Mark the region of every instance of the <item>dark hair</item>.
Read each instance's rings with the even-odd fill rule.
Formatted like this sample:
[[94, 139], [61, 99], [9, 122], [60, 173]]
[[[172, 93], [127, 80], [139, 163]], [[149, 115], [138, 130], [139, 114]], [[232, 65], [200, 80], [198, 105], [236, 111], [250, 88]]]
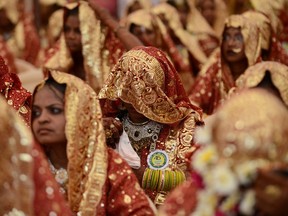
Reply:
[[263, 88], [269, 91], [278, 97], [283, 101], [283, 100], [280, 93], [279, 89], [275, 86], [272, 80], [271, 75], [269, 70], [266, 70], [265, 75], [262, 80], [256, 87], [258, 87]]
[[79, 12], [79, 7], [78, 6], [74, 8], [70, 10], [70, 9], [65, 8], [64, 13], [64, 24], [65, 22], [69, 16], [78, 16]]
[[55, 95], [55, 96], [59, 98], [59, 96], [55, 90], [55, 89], [57, 90], [64, 95], [65, 95], [66, 88], [66, 84], [62, 84], [58, 83], [51, 77], [49, 77], [48, 81], [47, 79], [44, 85], [49, 87], [49, 88]]

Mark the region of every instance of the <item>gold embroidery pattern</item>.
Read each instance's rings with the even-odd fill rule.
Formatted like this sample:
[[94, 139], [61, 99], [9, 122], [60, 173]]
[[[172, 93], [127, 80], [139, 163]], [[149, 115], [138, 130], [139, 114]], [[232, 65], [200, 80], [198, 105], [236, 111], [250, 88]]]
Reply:
[[263, 79], [266, 73], [268, 70], [271, 76], [271, 79], [276, 88], [278, 89], [281, 96], [286, 105], [288, 106], [288, 68], [287, 66], [277, 62], [265, 61], [267, 62], [262, 62], [248, 68], [244, 73], [244, 74], [239, 77], [236, 82], [236, 85], [238, 89], [249, 88], [256, 87]]
[[[85, 77], [87, 83], [98, 93], [108, 75], [110, 71], [109, 55], [109, 51], [105, 47], [105, 41], [107, 33], [107, 29], [101, 26], [101, 22], [97, 18], [93, 10], [89, 6], [87, 2], [83, 1], [79, 1], [79, 3], [70, 3], [65, 6], [71, 10], [79, 5], [79, 15], [82, 47], [83, 47], [82, 51], [84, 58], [84, 66], [86, 74]], [[68, 72], [72, 65], [73, 65], [73, 61], [70, 54], [65, 42], [65, 38], [63, 32], [60, 38], [59, 50], [56, 50], [55, 54], [45, 63], [45, 68]]]
[[14, 208], [20, 210], [26, 214], [24, 215], [33, 215], [33, 199], [34, 195], [33, 172], [33, 160], [31, 156], [32, 144], [32, 136], [28, 128], [23, 123], [23, 121], [3, 98], [0, 98], [0, 110], [1, 122], [0, 126], [1, 142], [1, 150], [0, 167], [1, 171], [0, 182], [1, 187], [0, 206], [0, 215], [4, 215]]
[[65, 95], [66, 134], [68, 143], [67, 145], [69, 181], [68, 186], [68, 199], [71, 207], [74, 212], [78, 212], [84, 215], [96, 215], [96, 208], [101, 199], [103, 186], [105, 183], [107, 175], [107, 153], [104, 130], [102, 124], [102, 116], [100, 106], [95, 92], [90, 87], [80, 80], [68, 74], [55, 71], [51, 71], [51, 76], [59, 83], [65, 83], [67, 86]]
[[[109, 76], [105, 86], [101, 90], [99, 94], [99, 98], [105, 98], [114, 99], [119, 98], [125, 102], [132, 104], [138, 112], [143, 114], [150, 119], [162, 123], [174, 123], [184, 118], [191, 110], [184, 107], [178, 107], [174, 102], [177, 96], [168, 98], [164, 91], [166, 81], [165, 78], [165, 74], [160, 64], [155, 57], [148, 54], [143, 50], [131, 50], [123, 55], [119, 61], [115, 66]], [[171, 79], [170, 83], [166, 84], [169, 86], [173, 86], [176, 81]], [[158, 55], [163, 55], [159, 51]], [[176, 80], [179, 77], [175, 77]]]
[[260, 32], [256, 25], [248, 19], [240, 15], [233, 15], [226, 19], [225, 24], [226, 27], [232, 27], [236, 28], [240, 27], [242, 35], [243, 35], [245, 47], [245, 54], [248, 60], [248, 62], [249, 66], [254, 65], [257, 60], [260, 56], [261, 48]]

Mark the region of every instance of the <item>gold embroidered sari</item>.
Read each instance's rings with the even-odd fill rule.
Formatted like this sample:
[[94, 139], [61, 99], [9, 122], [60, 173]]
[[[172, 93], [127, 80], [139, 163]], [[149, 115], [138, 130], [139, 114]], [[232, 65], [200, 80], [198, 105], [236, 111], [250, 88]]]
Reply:
[[[187, 169], [185, 158], [186, 154], [189, 154], [195, 150], [193, 139], [195, 127], [202, 123], [200, 108], [191, 105], [178, 75], [175, 69], [162, 51], [153, 47], [138, 47], [129, 51], [122, 56], [110, 74], [105, 85], [99, 93], [99, 97], [114, 100], [120, 99], [125, 102], [130, 104], [140, 113], [151, 120], [162, 124], [163, 128], [160, 132], [159, 137], [156, 143], [156, 149], [165, 151], [169, 157], [169, 166], [164, 170], [171, 174], [179, 172], [186, 173]], [[146, 188], [146, 192], [156, 205], [163, 204], [168, 191]], [[140, 153], [141, 167], [145, 170], [142, 176], [149, 171], [148, 167], [147, 158], [151, 142], [142, 148]], [[142, 180], [142, 186], [144, 185]]]
[[242, 89], [249, 88], [257, 87], [263, 80], [267, 72], [268, 74], [269, 72], [272, 83], [276, 88], [278, 90], [283, 101], [286, 105], [288, 108], [288, 68], [287, 66], [277, 62], [270, 61], [266, 61], [254, 65], [254, 66], [249, 67], [236, 81], [236, 90], [238, 91]]
[[105, 134], [102, 123], [102, 115], [99, 101], [96, 94], [91, 87], [75, 76], [66, 73], [55, 71], [49, 71], [50, 75], [58, 84], [66, 84], [65, 97], [65, 113], [66, 121], [65, 132], [67, 140], [68, 174], [68, 201], [72, 211], [84, 215], [117, 215], [121, 212], [122, 214], [129, 215], [139, 214], [140, 215], [152, 215], [153, 213], [149, 205], [148, 201], [140, 187], [132, 171], [122, 158], [111, 149], [107, 149]]
[[[206, 114], [210, 115], [214, 112], [216, 107], [226, 98], [228, 93], [231, 88], [235, 87], [235, 81], [228, 63], [224, 60], [220, 50], [215, 55], [216, 57], [209, 62], [208, 61], [209, 65], [205, 66], [206, 71], [201, 71], [200, 76], [196, 80], [194, 84], [191, 89], [191, 93], [189, 97], [192, 102], [200, 106]], [[244, 45], [244, 51], [248, 62], [248, 66], [251, 66], [262, 60], [261, 59], [261, 38], [259, 30], [255, 24], [248, 19], [240, 15], [233, 15], [226, 19], [225, 27], [229, 27], [240, 28], [243, 36]]]
[[[123, 50], [121, 46], [115, 38], [113, 38], [106, 27], [102, 26], [100, 20], [96, 17], [95, 13], [85, 1], [80, 1], [77, 3], [71, 3], [66, 5], [66, 8], [71, 10], [79, 6], [79, 15], [82, 46], [82, 53], [84, 58], [85, 80], [97, 93], [106, 79], [112, 65], [114, 64], [121, 54]], [[73, 64], [71, 56], [66, 44], [64, 34], [62, 33], [59, 43], [55, 47], [48, 52], [47, 59], [44, 65], [45, 68], [69, 72], [69, 71]]]
[[13, 32], [6, 33], [4, 39], [9, 50], [15, 58], [25, 59], [24, 60], [32, 64], [37, 64], [39, 49], [40, 51], [40, 40], [38, 36], [34, 22], [34, 18], [33, 14], [25, 11], [20, 11], [17, 4], [22, 4], [22, 2], [18, 2], [18, 0], [1, 0], [0, 5], [0, 9], [5, 10], [8, 18], [14, 26]]

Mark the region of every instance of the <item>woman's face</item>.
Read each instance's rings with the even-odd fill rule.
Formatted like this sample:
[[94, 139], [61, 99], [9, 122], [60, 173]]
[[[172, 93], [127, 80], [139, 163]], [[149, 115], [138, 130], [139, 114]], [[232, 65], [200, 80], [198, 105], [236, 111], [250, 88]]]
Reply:
[[65, 126], [66, 122], [64, 112], [64, 96], [61, 92], [54, 88], [50, 86], [45, 85], [44, 87], [38, 90], [34, 96], [34, 101], [32, 111], [32, 129], [34, 136], [38, 142], [42, 145], [47, 146], [62, 144], [66, 144]]
[[131, 28], [131, 33], [137, 37], [145, 46], [153, 46], [157, 47], [157, 44], [156, 35], [154, 31], [146, 28], [142, 26], [137, 25], [133, 24]]
[[81, 52], [82, 51], [81, 34], [80, 27], [80, 23], [79, 19], [77, 15], [72, 15], [68, 16], [64, 24], [64, 33], [66, 44], [70, 52], [73, 53]]
[[204, 0], [203, 2], [202, 0], [198, 7], [200, 11], [203, 16], [212, 27], [214, 23], [216, 18], [216, 8], [214, 0]]
[[244, 41], [240, 28], [229, 27], [225, 29], [223, 33], [223, 38], [221, 47], [223, 58], [229, 63], [238, 62], [243, 60], [246, 59]]

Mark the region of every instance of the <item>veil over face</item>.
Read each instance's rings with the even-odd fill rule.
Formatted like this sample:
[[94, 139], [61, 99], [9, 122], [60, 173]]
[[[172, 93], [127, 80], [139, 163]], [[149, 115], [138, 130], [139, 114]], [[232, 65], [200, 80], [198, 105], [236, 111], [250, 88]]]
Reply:
[[161, 123], [168, 124], [176, 123], [187, 116], [188, 114], [199, 111], [199, 108], [192, 106], [188, 98], [178, 75], [175, 69], [171, 63], [166, 57], [164, 53], [158, 49], [151, 47], [138, 47], [129, 51], [122, 56], [111, 72], [107, 80], [106, 84], [101, 90], [99, 94], [99, 98], [120, 99], [125, 102], [132, 104], [137, 111], [150, 119]]

